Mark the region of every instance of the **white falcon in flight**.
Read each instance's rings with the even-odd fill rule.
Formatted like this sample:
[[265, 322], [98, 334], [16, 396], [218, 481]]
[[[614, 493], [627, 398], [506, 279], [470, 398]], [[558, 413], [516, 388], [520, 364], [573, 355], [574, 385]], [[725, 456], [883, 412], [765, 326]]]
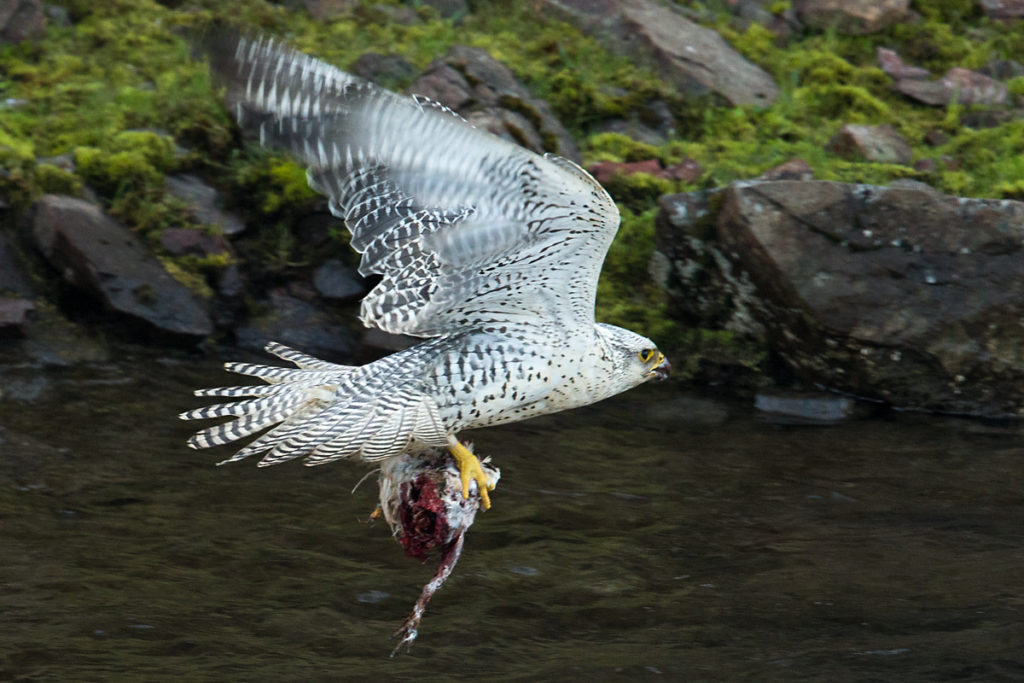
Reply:
[[204, 42], [213, 69], [236, 103], [240, 123], [258, 126], [262, 143], [287, 150], [308, 167], [309, 184], [330, 199], [330, 208], [351, 230], [351, 246], [361, 253], [360, 273], [383, 278], [361, 303], [361, 321], [384, 331], [426, 338], [417, 345], [362, 366], [333, 365], [274, 343], [266, 348], [297, 368], [228, 363], [227, 370], [263, 379], [267, 384], [199, 390], [197, 396], [242, 399], [185, 412], [182, 419], [235, 418], [194, 434], [188, 444], [200, 449], [236, 441], [273, 426], [225, 462], [262, 453], [261, 467], [301, 457], [311, 466], [351, 457], [374, 462], [425, 446], [447, 447], [457, 462], [466, 499], [475, 480], [484, 507], [490, 507], [487, 482], [477, 459], [456, 437], [463, 430], [510, 422], [587, 405], [668, 374], [669, 364], [652, 341], [623, 328], [594, 322], [595, 295], [602, 262], [618, 228], [620, 214], [606, 191], [579, 165], [553, 154], [539, 155], [475, 127], [445, 107], [428, 99], [398, 95], [268, 39], [216, 34]]

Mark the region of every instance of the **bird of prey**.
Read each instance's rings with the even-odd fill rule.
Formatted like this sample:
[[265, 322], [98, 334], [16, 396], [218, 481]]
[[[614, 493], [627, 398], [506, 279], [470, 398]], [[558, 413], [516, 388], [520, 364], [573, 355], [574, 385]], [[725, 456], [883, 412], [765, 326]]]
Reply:
[[200, 449], [235, 441], [272, 427], [224, 462], [262, 453], [261, 467], [301, 457], [311, 466], [346, 458], [381, 460], [426, 446], [448, 448], [458, 465], [465, 499], [474, 487], [489, 508], [488, 483], [477, 459], [456, 437], [463, 430], [510, 422], [587, 405], [668, 374], [669, 363], [651, 340], [620, 327], [594, 322], [594, 304], [600, 268], [620, 222], [617, 208], [605, 190], [579, 165], [553, 154], [539, 155], [475, 127], [445, 106], [422, 97], [398, 95], [267, 38], [213, 33], [203, 44], [215, 75], [224, 83], [241, 125], [258, 128], [262, 144], [285, 149], [308, 167], [309, 185], [329, 198], [330, 210], [347, 224], [353, 246], [361, 255], [359, 272], [383, 277], [361, 303], [360, 320], [369, 327], [425, 338], [420, 344], [359, 367], [329, 363], [272, 342], [266, 349], [297, 367], [228, 363], [227, 370], [265, 380], [264, 385], [198, 390], [196, 396], [240, 399], [182, 413], [183, 420], [234, 416], [233, 420], [195, 433], [188, 445]]

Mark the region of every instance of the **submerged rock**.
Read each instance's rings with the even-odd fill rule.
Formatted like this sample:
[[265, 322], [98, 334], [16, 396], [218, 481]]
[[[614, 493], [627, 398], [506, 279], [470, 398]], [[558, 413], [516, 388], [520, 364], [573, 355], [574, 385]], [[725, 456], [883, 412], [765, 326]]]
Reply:
[[578, 162], [582, 157], [571, 136], [554, 115], [547, 103], [531, 96], [505, 65], [491, 57], [485, 50], [456, 45], [443, 57], [433, 62], [409, 88], [410, 93], [425, 96], [450, 108], [474, 125], [540, 153], [551, 152]]
[[212, 333], [213, 326], [202, 302], [183, 285], [173, 278], [145, 248], [132, 232], [103, 213], [100, 208], [85, 201], [67, 196], [45, 195], [35, 204], [32, 220], [32, 234], [39, 249], [66, 282], [98, 299], [106, 308], [143, 323], [156, 331], [200, 339]]
[[856, 414], [856, 402], [852, 398], [821, 392], [812, 393], [775, 390], [758, 392], [755, 397], [755, 408], [765, 414], [766, 418], [775, 421], [789, 423], [826, 423], [837, 422], [851, 418]]
[[578, 26], [582, 31], [595, 35], [611, 49], [619, 53], [641, 57], [651, 62], [666, 80], [682, 90], [696, 95], [712, 92], [722, 96], [731, 104], [768, 106], [778, 97], [778, 88], [769, 74], [745, 59], [715, 31], [696, 24], [670, 8], [651, 0], [539, 0], [536, 4], [549, 14]]

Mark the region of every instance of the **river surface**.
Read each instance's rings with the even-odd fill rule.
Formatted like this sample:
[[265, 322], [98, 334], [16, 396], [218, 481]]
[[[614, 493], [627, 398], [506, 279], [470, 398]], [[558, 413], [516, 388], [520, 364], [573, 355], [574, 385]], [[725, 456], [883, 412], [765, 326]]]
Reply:
[[537, 680], [1024, 681], [1024, 432], [1022, 426], [893, 413], [829, 426], [782, 426], [759, 419], [750, 403], [649, 385], [591, 408], [473, 433], [477, 451], [492, 456], [503, 473], [490, 510], [477, 518], [454, 576], [429, 605], [413, 652], [390, 659], [393, 633], [435, 569], [404, 556], [384, 524], [364, 521], [375, 505], [375, 479], [350, 492], [367, 468], [355, 462], [310, 469], [295, 463], [260, 470], [247, 461], [219, 468], [213, 465], [232, 451], [196, 452], [184, 445], [194, 425], [177, 420], [178, 412], [204, 404], [191, 389], [235, 383], [214, 358], [153, 356], [129, 348], [114, 361], [71, 370], [0, 364], [0, 680], [38, 681]]

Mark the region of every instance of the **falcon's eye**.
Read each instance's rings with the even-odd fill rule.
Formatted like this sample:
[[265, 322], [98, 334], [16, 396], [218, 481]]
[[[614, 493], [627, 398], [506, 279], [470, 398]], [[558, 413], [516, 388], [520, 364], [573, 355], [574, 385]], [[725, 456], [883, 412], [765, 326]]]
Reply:
[[639, 359], [644, 363], [649, 362], [653, 357], [656, 352], [652, 349], [642, 349], [638, 354]]

